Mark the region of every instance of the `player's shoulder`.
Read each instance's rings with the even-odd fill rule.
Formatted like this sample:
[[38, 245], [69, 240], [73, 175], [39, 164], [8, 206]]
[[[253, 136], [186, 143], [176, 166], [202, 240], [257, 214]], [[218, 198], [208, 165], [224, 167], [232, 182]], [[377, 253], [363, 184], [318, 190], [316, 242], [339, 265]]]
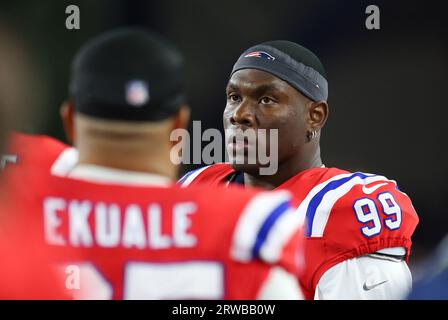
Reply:
[[62, 142], [52, 137], [45, 135], [37, 135], [29, 134], [18, 132], [14, 132], [9, 135], [8, 142], [8, 151], [21, 153], [26, 152], [38, 152], [41, 154], [46, 154], [50, 153], [57, 154], [70, 147]]
[[24, 168], [29, 168], [32, 170], [56, 171], [54, 173], [66, 171], [66, 168], [72, 168], [73, 164], [77, 162], [77, 152], [75, 148], [71, 147], [60, 141], [52, 137], [44, 135], [34, 135], [17, 132], [12, 132], [8, 138], [8, 145], [6, 155], [3, 157], [13, 157], [17, 168], [23, 171]]
[[[255, 259], [259, 259], [267, 263], [275, 264], [284, 259], [284, 254], [285, 248], [292, 238], [298, 239], [298, 236], [301, 235], [303, 222], [296, 214], [291, 204], [292, 194], [286, 190], [279, 190], [277, 191], [260, 191], [251, 195], [240, 213], [234, 230], [231, 251], [232, 258], [238, 261], [247, 262]], [[296, 251], [297, 247], [295, 245], [293, 251]], [[228, 191], [233, 188], [227, 188]]]
[[19, 142], [29, 144], [44, 144], [50, 146], [59, 147], [64, 148], [62, 147], [67, 147], [67, 145], [60, 141], [50, 136], [41, 134], [30, 134], [14, 131], [16, 132], [12, 132], [9, 136], [10, 141], [13, 143]]
[[[357, 199], [366, 197], [369, 198], [377, 198], [382, 194], [391, 193], [400, 199], [400, 201], [405, 200], [410, 202], [409, 196], [401, 190], [396, 180], [388, 177], [382, 174], [361, 172], [361, 171], [352, 172], [335, 168], [328, 168], [321, 176], [308, 195], [308, 198], [312, 198], [317, 201], [329, 200], [330, 197], [335, 204], [338, 204], [338, 200], [343, 199]], [[344, 202], [339, 203], [344, 205]]]
[[218, 185], [224, 182], [228, 176], [235, 172], [229, 163], [218, 163], [206, 166], [188, 172], [179, 179], [178, 184], [184, 187], [193, 185], [205, 183], [209, 185]]
[[323, 202], [324, 198], [328, 201], [331, 196], [332, 200], [336, 201], [342, 198], [357, 198], [364, 195], [377, 195], [379, 191], [391, 191], [401, 195], [409, 199], [408, 195], [401, 191], [396, 180], [391, 179], [381, 174], [369, 173], [357, 171], [353, 172], [336, 168], [312, 168], [300, 173], [285, 183], [281, 188], [289, 189], [296, 195], [296, 190], [302, 190], [301, 195], [297, 196], [307, 204], [312, 203]]
[[[387, 217], [390, 212], [400, 210], [400, 217], [394, 218], [396, 215], [390, 218], [396, 219], [401, 218], [403, 224], [408, 225], [410, 230], [418, 224], [418, 217], [408, 195], [401, 191], [396, 181], [379, 174], [360, 172], [351, 172], [335, 168], [320, 168], [306, 173], [301, 179], [309, 184], [305, 194], [301, 196], [298, 214], [307, 222], [306, 235], [313, 237], [323, 236], [329, 222], [336, 223], [340, 226], [349, 226], [348, 221], [354, 221], [353, 226], [360, 227], [359, 222], [363, 220], [366, 214], [371, 211], [378, 212], [378, 217], [382, 217], [382, 211]], [[345, 229], [341, 227], [336, 230]]]

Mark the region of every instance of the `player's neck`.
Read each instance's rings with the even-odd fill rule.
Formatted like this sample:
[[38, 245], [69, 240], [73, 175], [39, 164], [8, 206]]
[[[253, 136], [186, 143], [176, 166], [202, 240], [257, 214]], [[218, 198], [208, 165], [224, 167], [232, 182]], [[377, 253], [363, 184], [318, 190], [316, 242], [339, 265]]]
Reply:
[[[312, 152], [308, 151], [296, 154], [296, 155], [279, 164], [277, 172], [272, 175], [256, 175], [248, 173], [244, 173], [244, 182], [246, 186], [256, 187], [271, 190], [276, 188], [301, 172], [308, 169], [321, 167], [323, 164], [320, 155], [320, 149], [318, 145]], [[305, 154], [309, 156], [302, 156]]]
[[113, 169], [136, 172], [155, 174], [167, 177], [173, 181], [175, 181], [177, 176], [176, 173], [176, 167], [170, 162], [153, 155], [149, 155], [143, 156], [141, 153], [138, 157], [130, 154], [115, 156], [104, 154], [92, 153], [85, 155], [80, 152], [79, 160], [79, 164], [87, 164], [100, 166]]

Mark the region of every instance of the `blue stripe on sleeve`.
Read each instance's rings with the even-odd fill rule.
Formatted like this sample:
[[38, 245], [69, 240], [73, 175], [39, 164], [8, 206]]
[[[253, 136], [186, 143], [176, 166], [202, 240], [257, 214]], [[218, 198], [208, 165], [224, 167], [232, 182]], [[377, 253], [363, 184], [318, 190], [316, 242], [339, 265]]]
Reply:
[[338, 188], [347, 182], [354, 178], [359, 177], [363, 179], [374, 176], [375, 175], [367, 175], [363, 173], [357, 172], [350, 176], [342, 178], [341, 179], [332, 181], [329, 183], [312, 198], [308, 206], [306, 214], [306, 226], [305, 235], [309, 237], [312, 232], [313, 221], [318, 207], [321, 203], [323, 198], [328, 191], [334, 190]]
[[197, 171], [201, 169], [202, 169], [202, 167], [188, 172], [182, 177], [178, 180], [177, 184], [181, 184], [190, 176]]
[[274, 209], [268, 216], [259, 231], [252, 251], [252, 257], [259, 257], [259, 252], [267, 237], [271, 229], [276, 222], [283, 214], [287, 212], [287, 211], [290, 206], [290, 200], [283, 202]]

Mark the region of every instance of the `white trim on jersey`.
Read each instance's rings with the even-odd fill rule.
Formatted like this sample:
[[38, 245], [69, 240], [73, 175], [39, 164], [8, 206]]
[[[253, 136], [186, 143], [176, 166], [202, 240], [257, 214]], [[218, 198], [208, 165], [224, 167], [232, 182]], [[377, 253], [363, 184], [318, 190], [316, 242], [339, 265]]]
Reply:
[[[307, 222], [308, 227], [312, 225], [311, 230], [307, 230], [307, 235], [311, 237], [322, 237], [331, 212], [334, 205], [337, 201], [345, 195], [356, 185], [367, 185], [374, 182], [381, 181], [394, 183], [396, 185], [395, 181], [387, 179], [386, 177], [377, 175], [363, 173], [350, 173], [335, 176], [313, 188], [305, 199], [300, 205], [297, 210], [298, 215], [303, 219], [310, 219]], [[310, 204], [319, 192], [324, 192], [323, 196], [315, 209], [310, 208]], [[326, 191], [324, 190], [330, 183], [345, 178], [350, 178], [350, 179], [339, 185]], [[307, 214], [310, 210], [315, 212], [313, 215], [307, 217]], [[357, 174], [363, 175], [364, 177], [357, 176]]]
[[277, 262], [282, 252], [283, 247], [293, 234], [300, 226], [300, 222], [297, 216], [289, 206], [289, 202], [291, 197], [289, 192], [283, 191], [264, 192], [255, 196], [247, 205], [243, 211], [238, 221], [234, 232], [231, 250], [231, 257], [238, 261], [247, 262], [254, 258], [254, 253], [259, 255], [260, 258], [266, 262], [271, 263]]
[[127, 185], [168, 187], [172, 185], [172, 181], [167, 177], [160, 175], [151, 173], [132, 171], [124, 170], [96, 165], [84, 164], [78, 164], [70, 172], [67, 176], [71, 178], [88, 181], [98, 182], [96, 183]]
[[[180, 181], [180, 185], [183, 189], [183, 187], [187, 187], [194, 179], [206, 169], [210, 167], [212, 165], [208, 165], [208, 166], [203, 167], [189, 172], [184, 175], [180, 180], [179, 178], [178, 184]], [[184, 181], [182, 180], [185, 179]]]
[[295, 213], [295, 211], [291, 208], [285, 213], [278, 220], [272, 227], [268, 234], [266, 239], [260, 249], [260, 257], [265, 261], [269, 263], [276, 263], [280, 258], [283, 248], [290, 239], [294, 232], [302, 225], [300, 220]]
[[78, 151], [76, 148], [72, 147], [64, 150], [59, 156], [53, 164], [51, 168], [51, 174], [56, 176], [65, 177], [69, 174], [71, 170], [75, 167], [78, 162]]
[[326, 181], [319, 184], [313, 188], [311, 190], [306, 197], [300, 204], [296, 211], [296, 212], [301, 220], [301, 221], [305, 221], [307, 209], [312, 198], [328, 184], [331, 182], [351, 175], [350, 173], [346, 174], [342, 174], [334, 176]]

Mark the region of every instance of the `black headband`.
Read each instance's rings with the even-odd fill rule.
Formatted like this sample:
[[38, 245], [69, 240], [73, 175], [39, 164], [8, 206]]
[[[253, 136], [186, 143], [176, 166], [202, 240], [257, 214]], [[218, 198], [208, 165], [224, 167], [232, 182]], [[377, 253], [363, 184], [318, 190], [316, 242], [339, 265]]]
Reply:
[[243, 69], [258, 69], [270, 73], [287, 82], [296, 89], [310, 99], [314, 101], [328, 100], [328, 82], [321, 74], [311, 67], [307, 66], [302, 63], [295, 60], [285, 53], [271, 46], [261, 44], [252, 47], [246, 50], [239, 58], [235, 64], [231, 73], [231, 77], [236, 71]]

